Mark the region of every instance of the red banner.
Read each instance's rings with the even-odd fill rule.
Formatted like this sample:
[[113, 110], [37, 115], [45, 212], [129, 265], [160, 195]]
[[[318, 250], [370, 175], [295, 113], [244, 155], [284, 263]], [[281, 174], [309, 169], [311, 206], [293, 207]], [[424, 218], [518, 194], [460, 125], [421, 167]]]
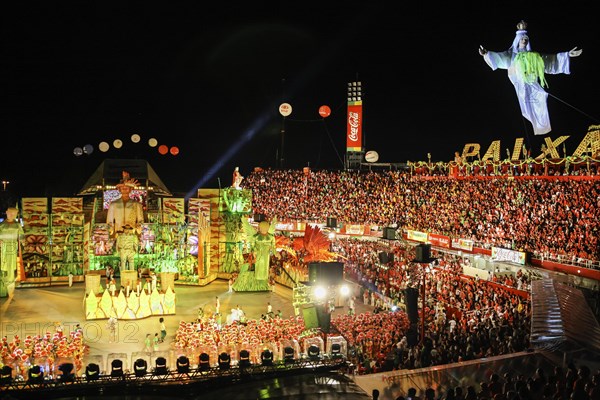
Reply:
[[352, 102], [348, 102], [347, 129], [347, 152], [358, 152], [362, 151], [362, 101], [356, 101]]
[[437, 234], [429, 233], [428, 238], [429, 242], [434, 246], [439, 247], [450, 248], [450, 241], [451, 243], [450, 237]]

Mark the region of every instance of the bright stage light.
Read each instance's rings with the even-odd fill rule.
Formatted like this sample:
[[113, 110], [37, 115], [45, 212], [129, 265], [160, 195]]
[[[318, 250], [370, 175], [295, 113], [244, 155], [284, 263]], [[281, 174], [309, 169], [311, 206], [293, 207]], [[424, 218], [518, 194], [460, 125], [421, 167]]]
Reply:
[[295, 352], [293, 348], [289, 346], [286, 346], [284, 349], [284, 356], [283, 356], [285, 364], [286, 363], [290, 363], [294, 362], [295, 356]]
[[12, 375], [12, 370], [13, 370], [10, 366], [6, 365], [4, 365], [0, 370], [0, 385], [4, 385], [5, 384], [7, 385], [11, 383], [13, 378]]
[[313, 345], [310, 345], [307, 352], [310, 359], [314, 361], [320, 359], [320, 349], [317, 345], [311, 344]]
[[340, 288], [340, 294], [345, 297], [346, 295], [347, 297], [350, 293], [350, 288], [346, 285], [342, 285]]
[[248, 350], [244, 349], [239, 352], [239, 359], [238, 366], [241, 368], [249, 367], [251, 366], [250, 357], [250, 353]]
[[223, 352], [219, 355], [218, 360], [219, 370], [226, 370], [230, 369], [231, 365], [231, 359], [230, 355], [226, 352]]
[[139, 358], [134, 362], [134, 372], [136, 377], [142, 377], [146, 375], [147, 373], [147, 362], [145, 359]]
[[190, 371], [189, 358], [184, 355], [180, 355], [182, 356], [179, 356], [176, 362], [177, 372], [180, 373], [189, 373]]
[[210, 368], [210, 356], [206, 353], [204, 352], [200, 354], [199, 358], [199, 362], [198, 369], [201, 371], [208, 371]]
[[264, 366], [268, 366], [273, 365], [273, 353], [268, 349], [264, 349], [261, 354], [261, 364]]
[[321, 300], [325, 298], [327, 293], [326, 287], [318, 286], [314, 288], [314, 295], [316, 299]]
[[111, 363], [111, 377], [121, 377], [124, 375], [123, 368], [123, 361], [119, 359], [113, 359]]
[[154, 375], [164, 375], [168, 374], [167, 361], [164, 357], [161, 356], [156, 358], [155, 363]]
[[28, 371], [28, 381], [26, 382], [33, 384], [40, 384], [44, 382], [44, 372], [42, 367], [38, 365], [33, 365]]

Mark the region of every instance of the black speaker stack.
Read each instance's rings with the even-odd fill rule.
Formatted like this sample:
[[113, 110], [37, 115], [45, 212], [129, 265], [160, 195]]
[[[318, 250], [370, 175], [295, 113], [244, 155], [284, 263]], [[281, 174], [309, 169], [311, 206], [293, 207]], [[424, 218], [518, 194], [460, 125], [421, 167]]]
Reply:
[[427, 244], [423, 243], [416, 246], [415, 247], [415, 258], [412, 262], [421, 263], [430, 263], [436, 260], [436, 258], [431, 258], [430, 256], [431, 248], [431, 244]]
[[343, 268], [344, 264], [341, 262], [312, 262], [308, 264], [308, 272], [309, 284], [337, 285], [343, 283]]
[[326, 226], [330, 228], [337, 228], [337, 219], [333, 217], [327, 217], [327, 224]]
[[405, 288], [405, 301], [407, 314], [410, 322], [413, 323], [417, 323], [419, 319], [418, 306], [418, 289], [410, 287]]
[[326, 305], [320, 304], [306, 303], [308, 304], [303, 304], [301, 309], [305, 327], [305, 329], [313, 329], [320, 328], [322, 332], [326, 333], [330, 333], [331, 319], [331, 315], [328, 311]]
[[397, 239], [396, 230], [395, 228], [388, 227], [384, 227], [386, 228], [383, 228], [382, 237], [384, 239], [392, 240], [396, 240]]
[[406, 332], [407, 342], [408, 347], [413, 347], [417, 345], [419, 341], [418, 335], [418, 331], [416, 325], [417, 324], [411, 324], [411, 325]]

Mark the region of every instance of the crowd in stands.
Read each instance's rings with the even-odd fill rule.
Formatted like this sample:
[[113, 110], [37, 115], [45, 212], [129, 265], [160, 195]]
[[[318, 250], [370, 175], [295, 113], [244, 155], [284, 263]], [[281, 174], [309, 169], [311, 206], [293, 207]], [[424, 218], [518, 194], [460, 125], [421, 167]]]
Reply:
[[[570, 362], [565, 369], [557, 365], [550, 370], [545, 370], [540, 367], [532, 375], [505, 373], [501, 376], [497, 373], [492, 371], [484, 381], [480, 382], [478, 386], [470, 385], [466, 387], [458, 386], [436, 392], [434, 388], [427, 388], [420, 394], [414, 386], [408, 389], [406, 395], [399, 395], [395, 400], [531, 400], [593, 400], [600, 399], [600, 371], [593, 372], [585, 365], [578, 366]], [[378, 398], [378, 390], [373, 398]]]
[[382, 265], [377, 258], [378, 252], [389, 250], [390, 244], [383, 241], [363, 241], [355, 239], [340, 239], [335, 242], [335, 249], [345, 260], [346, 277], [359, 283], [362, 290], [363, 301], [378, 310], [394, 315], [393, 310], [407, 304], [405, 293], [407, 287], [418, 287], [421, 282], [425, 282], [425, 330], [428, 340], [414, 347], [407, 338], [409, 334], [409, 323], [404, 312], [403, 319], [397, 316], [394, 330], [380, 321], [381, 317], [344, 315], [331, 320], [333, 324], [355, 349], [359, 373], [379, 372], [384, 370], [413, 368], [444, 364], [523, 351], [529, 347], [530, 299], [528, 290], [515, 290], [529, 288], [530, 277], [520, 269], [513, 278], [504, 278], [500, 283], [462, 275], [461, 257], [450, 254], [440, 253], [434, 267], [426, 273], [420, 264], [410, 263], [411, 251], [399, 242], [392, 247], [394, 257], [391, 265]]
[[[282, 220], [298, 220], [323, 223], [329, 216], [344, 224], [366, 224], [374, 226], [394, 226], [472, 240], [483, 247], [499, 246], [532, 253], [539, 257], [569, 256], [574, 260], [599, 260], [600, 192], [595, 179], [549, 179], [545, 177], [530, 179], [454, 179], [446, 176], [422, 177], [399, 171], [305, 171], [256, 170], [245, 179], [244, 188], [253, 190], [254, 211]], [[376, 312], [356, 316], [346, 315], [333, 319], [332, 324], [348, 341], [360, 373], [429, 366], [522, 351], [529, 347], [530, 306], [528, 290], [531, 278], [521, 270], [515, 275], [492, 275], [490, 281], [461, 275], [460, 257], [442, 256], [433, 269], [435, 279], [425, 279], [425, 310], [426, 340], [415, 346], [408, 346], [407, 334], [410, 324], [405, 314], [395, 318], [395, 328], [391, 329], [377, 310], [386, 315], [398, 314], [391, 310], [405, 303], [404, 289], [421, 281], [423, 271], [408, 262], [412, 257], [400, 248], [390, 249], [395, 254], [390, 265], [382, 266], [377, 254], [390, 250], [386, 241], [366, 241], [337, 238], [334, 251], [344, 256], [346, 276], [360, 283], [363, 291], [360, 297], [375, 307]], [[502, 393], [492, 392], [484, 381], [480, 388], [451, 389], [435, 398], [452, 399], [503, 399], [571, 398], [571, 392], [577, 392], [576, 398], [587, 398], [571, 385], [556, 385], [552, 378], [542, 389], [530, 382], [536, 378], [520, 376], [505, 384]], [[588, 383], [589, 393], [594, 385]]]
[[566, 255], [574, 260], [600, 261], [600, 186], [594, 176], [580, 176], [576, 179], [553, 179], [549, 177], [527, 177], [533, 179], [519, 179], [504, 176], [493, 179], [457, 179], [446, 176], [418, 176], [402, 171], [329, 171], [257, 169], [248, 175], [242, 184], [243, 188], [253, 190], [253, 211], [270, 217], [277, 217], [279, 221], [296, 220], [322, 223], [329, 217], [343, 224], [367, 224], [371, 226], [398, 226], [404, 229], [435, 233], [452, 237], [472, 240], [479, 246], [487, 248], [494, 246], [508, 248], [531, 253], [538, 257], [552, 258]]

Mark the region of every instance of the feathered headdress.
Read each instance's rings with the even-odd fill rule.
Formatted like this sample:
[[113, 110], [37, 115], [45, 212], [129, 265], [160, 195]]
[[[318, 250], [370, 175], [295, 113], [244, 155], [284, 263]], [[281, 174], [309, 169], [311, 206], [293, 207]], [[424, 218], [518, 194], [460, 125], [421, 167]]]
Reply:
[[125, 171], [122, 171], [122, 178], [120, 182], [116, 186], [117, 190], [118, 189], [122, 187], [127, 186], [133, 189], [134, 188], [139, 185], [138, 181], [136, 179], [132, 179], [130, 176], [129, 172]]

